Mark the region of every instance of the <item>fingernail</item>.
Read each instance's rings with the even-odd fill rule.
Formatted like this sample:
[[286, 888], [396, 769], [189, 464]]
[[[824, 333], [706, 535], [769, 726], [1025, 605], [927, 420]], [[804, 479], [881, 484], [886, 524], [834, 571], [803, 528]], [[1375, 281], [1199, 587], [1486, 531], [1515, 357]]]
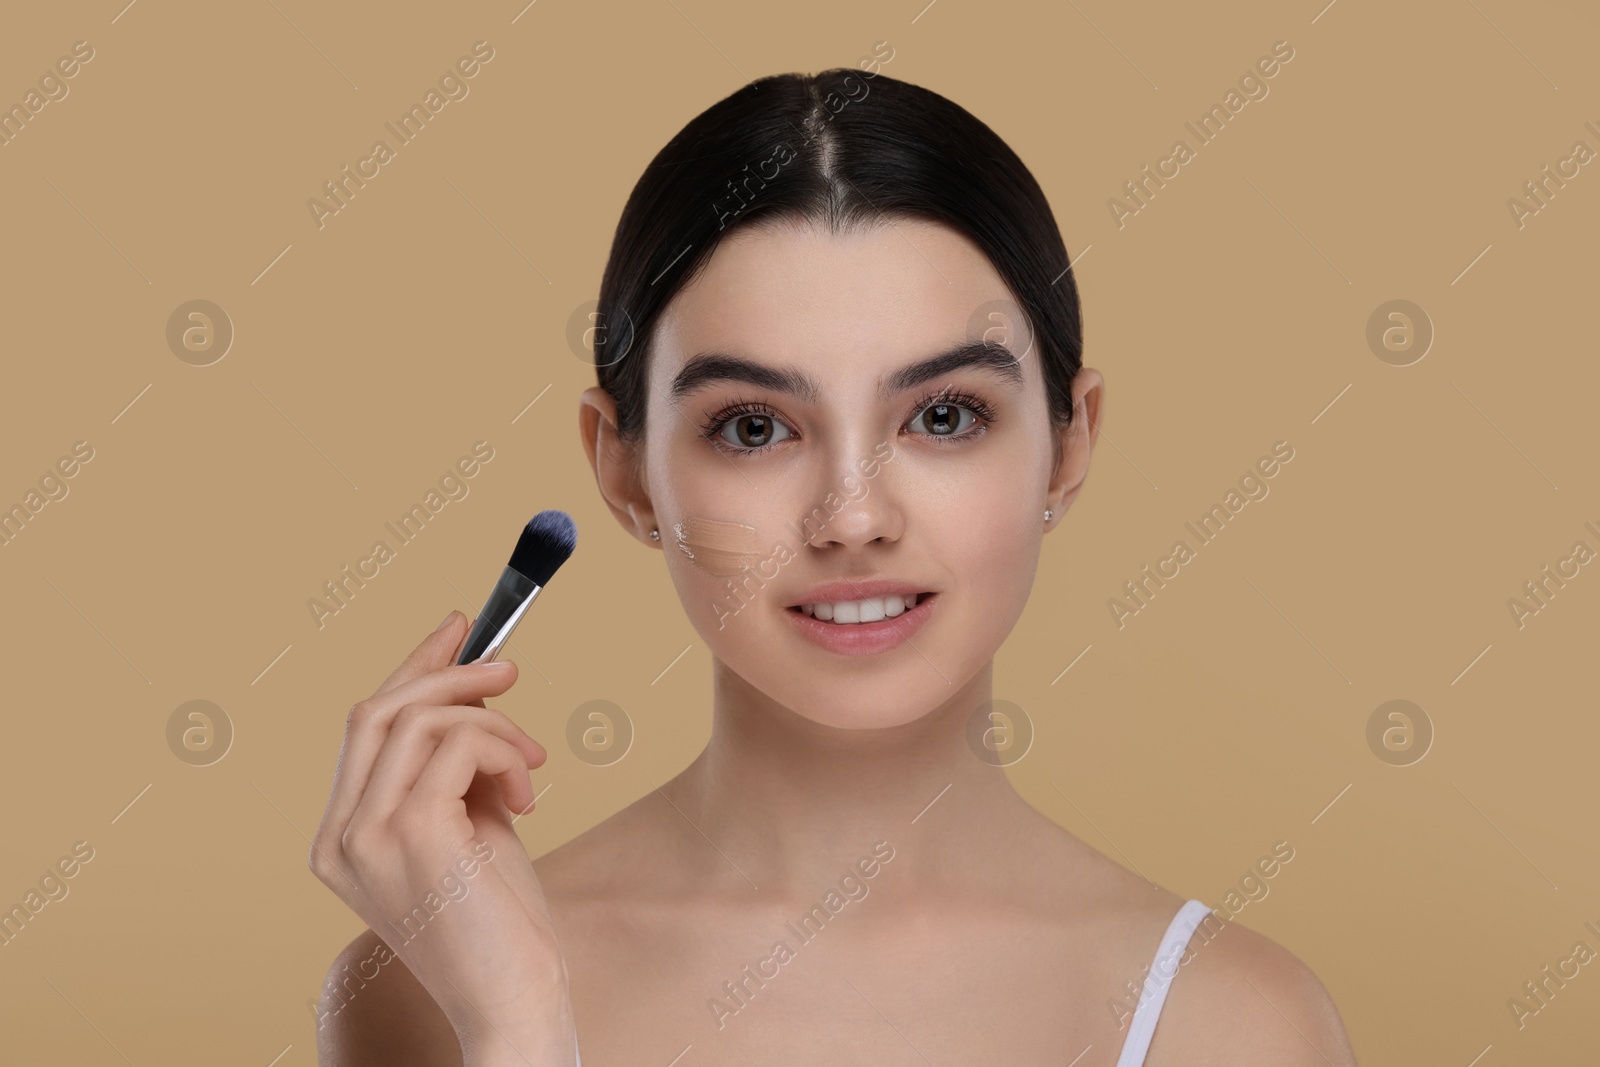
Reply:
[[513, 665], [510, 660], [493, 660], [482, 664], [489, 668], [497, 670], [503, 670]]
[[452, 621], [456, 613], [453, 608], [435, 629], [434, 633], [441, 631]]

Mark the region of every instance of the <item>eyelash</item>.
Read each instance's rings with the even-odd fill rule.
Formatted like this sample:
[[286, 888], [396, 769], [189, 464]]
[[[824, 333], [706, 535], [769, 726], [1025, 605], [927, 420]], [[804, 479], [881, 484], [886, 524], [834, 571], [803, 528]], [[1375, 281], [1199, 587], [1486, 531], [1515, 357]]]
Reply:
[[[932, 392], [915, 402], [907, 422], [923, 414], [927, 408], [940, 404], [965, 407], [981, 420], [976, 426], [954, 435], [920, 434], [940, 441], [941, 446], [982, 436], [997, 420], [997, 412], [982, 398], [958, 390], [944, 389]], [[729, 421], [744, 415], [755, 414], [782, 421], [782, 417], [768, 405], [758, 401], [748, 401], [736, 398], [732, 402], [709, 417], [700, 428], [701, 435], [715, 446], [728, 452], [749, 455], [763, 452], [782, 442], [773, 442], [759, 447], [746, 447], [731, 444], [721, 437], [721, 431]]]

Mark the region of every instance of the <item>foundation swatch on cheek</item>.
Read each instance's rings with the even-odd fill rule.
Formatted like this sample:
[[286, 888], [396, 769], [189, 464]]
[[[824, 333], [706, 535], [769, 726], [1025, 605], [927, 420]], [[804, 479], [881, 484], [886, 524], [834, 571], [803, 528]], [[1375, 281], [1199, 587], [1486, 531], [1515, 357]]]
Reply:
[[736, 575], [756, 561], [760, 554], [756, 528], [745, 524], [705, 518], [692, 517], [674, 524], [677, 547], [710, 574], [721, 577]]

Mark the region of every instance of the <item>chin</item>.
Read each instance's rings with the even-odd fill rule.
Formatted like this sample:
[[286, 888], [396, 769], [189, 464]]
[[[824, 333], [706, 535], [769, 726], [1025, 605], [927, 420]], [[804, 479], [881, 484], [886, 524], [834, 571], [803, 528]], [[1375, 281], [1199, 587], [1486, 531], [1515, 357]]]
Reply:
[[867, 730], [899, 727], [927, 717], [959, 693], [970, 678], [966, 664], [949, 655], [941, 657], [925, 645], [922, 652], [940, 665], [938, 672], [917, 651], [905, 649], [906, 658], [893, 665], [869, 656], [847, 663], [821, 663], [792, 661], [773, 673], [769, 645], [752, 652], [754, 673], [742, 677], [762, 679], [751, 683], [770, 699], [801, 717], [820, 725], [843, 730]]
[[[835, 687], [808, 686], [809, 692], [804, 700], [788, 702], [787, 706], [798, 715], [820, 725], [843, 730], [865, 730], [898, 727], [925, 717], [933, 706], [933, 700], [908, 702], [904, 690], [890, 698], [877, 699], [863, 692], [860, 687], [844, 682]], [[828, 688], [837, 692], [830, 695]]]

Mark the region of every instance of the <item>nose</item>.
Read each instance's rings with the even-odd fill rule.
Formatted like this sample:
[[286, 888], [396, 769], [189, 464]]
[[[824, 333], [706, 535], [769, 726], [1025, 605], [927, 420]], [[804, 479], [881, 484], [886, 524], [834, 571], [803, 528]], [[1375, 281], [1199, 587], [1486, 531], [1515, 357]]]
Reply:
[[874, 542], [895, 542], [903, 535], [906, 522], [904, 510], [891, 484], [888, 468], [868, 450], [831, 459], [823, 476], [810, 496], [809, 508], [800, 515], [796, 524], [801, 538], [810, 546], [821, 549], [840, 547], [858, 548]]

